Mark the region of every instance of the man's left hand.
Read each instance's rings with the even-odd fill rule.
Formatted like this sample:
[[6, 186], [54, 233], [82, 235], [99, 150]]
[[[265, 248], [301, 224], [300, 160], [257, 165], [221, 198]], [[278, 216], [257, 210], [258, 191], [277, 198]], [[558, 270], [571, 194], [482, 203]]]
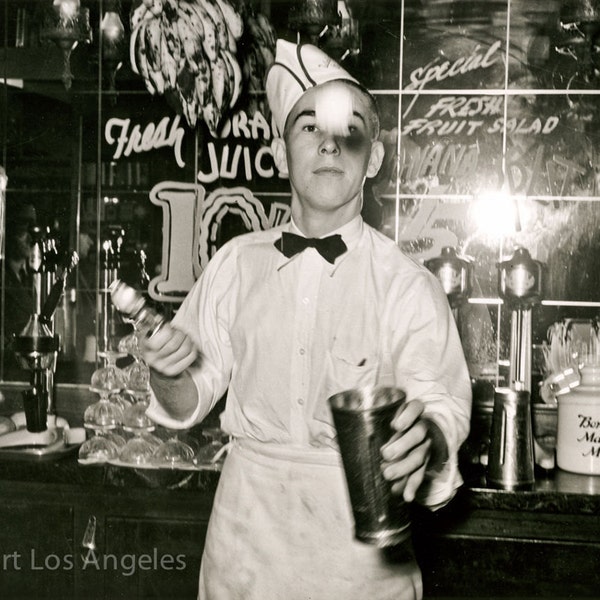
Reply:
[[385, 479], [392, 483], [392, 492], [396, 494], [402, 494], [407, 502], [412, 502], [418, 489], [423, 481], [432, 453], [431, 421], [423, 417], [424, 405], [422, 401], [416, 399], [404, 404], [397, 412], [392, 422], [392, 426], [397, 432], [382, 448], [382, 455], [384, 460], [382, 464], [383, 475]]

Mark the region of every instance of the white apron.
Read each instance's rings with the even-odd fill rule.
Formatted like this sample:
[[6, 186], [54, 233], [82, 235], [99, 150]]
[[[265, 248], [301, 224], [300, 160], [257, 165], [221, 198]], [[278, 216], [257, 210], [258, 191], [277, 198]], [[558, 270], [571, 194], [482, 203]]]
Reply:
[[328, 449], [302, 450], [289, 446], [260, 443], [245, 439], [234, 441], [220, 477], [210, 520], [199, 580], [199, 600], [420, 600], [422, 596], [421, 574], [414, 560], [400, 564], [386, 562], [384, 554], [375, 547], [355, 540], [351, 510], [339, 453]]

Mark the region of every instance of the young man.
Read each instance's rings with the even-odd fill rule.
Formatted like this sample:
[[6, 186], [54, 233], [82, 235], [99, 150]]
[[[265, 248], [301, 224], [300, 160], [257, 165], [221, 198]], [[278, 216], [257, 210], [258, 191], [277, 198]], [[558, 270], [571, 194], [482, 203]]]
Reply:
[[188, 427], [202, 419], [227, 389], [222, 428], [235, 439], [219, 481], [201, 568], [199, 597], [203, 600], [349, 600], [413, 599], [422, 597], [420, 573], [414, 561], [390, 562], [378, 548], [354, 540], [352, 514], [327, 398], [336, 392], [365, 385], [394, 385], [406, 391], [408, 401], [393, 420], [398, 435], [382, 449], [384, 475], [397, 493], [435, 507], [447, 503], [460, 483], [456, 454], [469, 429], [470, 385], [461, 346], [445, 295], [432, 274], [402, 254], [393, 242], [361, 221], [363, 180], [376, 174], [383, 158], [375, 101], [365, 89], [317, 48], [278, 41], [276, 60], [267, 77], [267, 94], [279, 136], [272, 143], [277, 169], [290, 177], [292, 221], [286, 226], [236, 237], [217, 252], [189, 294], [171, 325], [162, 328], [144, 342], [144, 356], [153, 369], [152, 387], [156, 396], [148, 410], [154, 419], [171, 427]]

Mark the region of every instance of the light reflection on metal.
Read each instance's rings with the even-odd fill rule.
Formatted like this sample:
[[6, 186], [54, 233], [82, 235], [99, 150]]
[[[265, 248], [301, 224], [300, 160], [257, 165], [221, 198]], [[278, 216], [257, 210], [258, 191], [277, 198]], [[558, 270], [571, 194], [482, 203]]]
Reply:
[[89, 9], [80, 7], [80, 0], [53, 0], [52, 10], [45, 12], [42, 26], [41, 37], [53, 41], [61, 51], [63, 58], [63, 72], [61, 78], [66, 89], [71, 89], [73, 78], [70, 66], [70, 58], [72, 52], [80, 42], [90, 43], [92, 39], [92, 32], [89, 21]]
[[[124, 45], [125, 39], [125, 29], [119, 14], [120, 4], [117, 0], [108, 0], [104, 3], [106, 9], [100, 26], [102, 39], [102, 61], [107, 73], [108, 83], [108, 89], [111, 93], [115, 91], [115, 82], [116, 74], [121, 67], [125, 49]], [[112, 104], [116, 98], [112, 95]]]
[[4, 241], [6, 226], [6, 193], [8, 178], [5, 170], [0, 164], [0, 259], [4, 259], [5, 244]]

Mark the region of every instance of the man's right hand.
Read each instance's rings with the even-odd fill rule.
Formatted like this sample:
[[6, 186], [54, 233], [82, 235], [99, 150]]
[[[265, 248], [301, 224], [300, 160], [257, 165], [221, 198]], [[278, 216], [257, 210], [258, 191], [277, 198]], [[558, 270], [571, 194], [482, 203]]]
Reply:
[[179, 375], [197, 359], [199, 354], [195, 345], [189, 337], [170, 323], [166, 322], [156, 331], [152, 335], [141, 340], [140, 348], [144, 361], [152, 368], [164, 375], [172, 377]]

